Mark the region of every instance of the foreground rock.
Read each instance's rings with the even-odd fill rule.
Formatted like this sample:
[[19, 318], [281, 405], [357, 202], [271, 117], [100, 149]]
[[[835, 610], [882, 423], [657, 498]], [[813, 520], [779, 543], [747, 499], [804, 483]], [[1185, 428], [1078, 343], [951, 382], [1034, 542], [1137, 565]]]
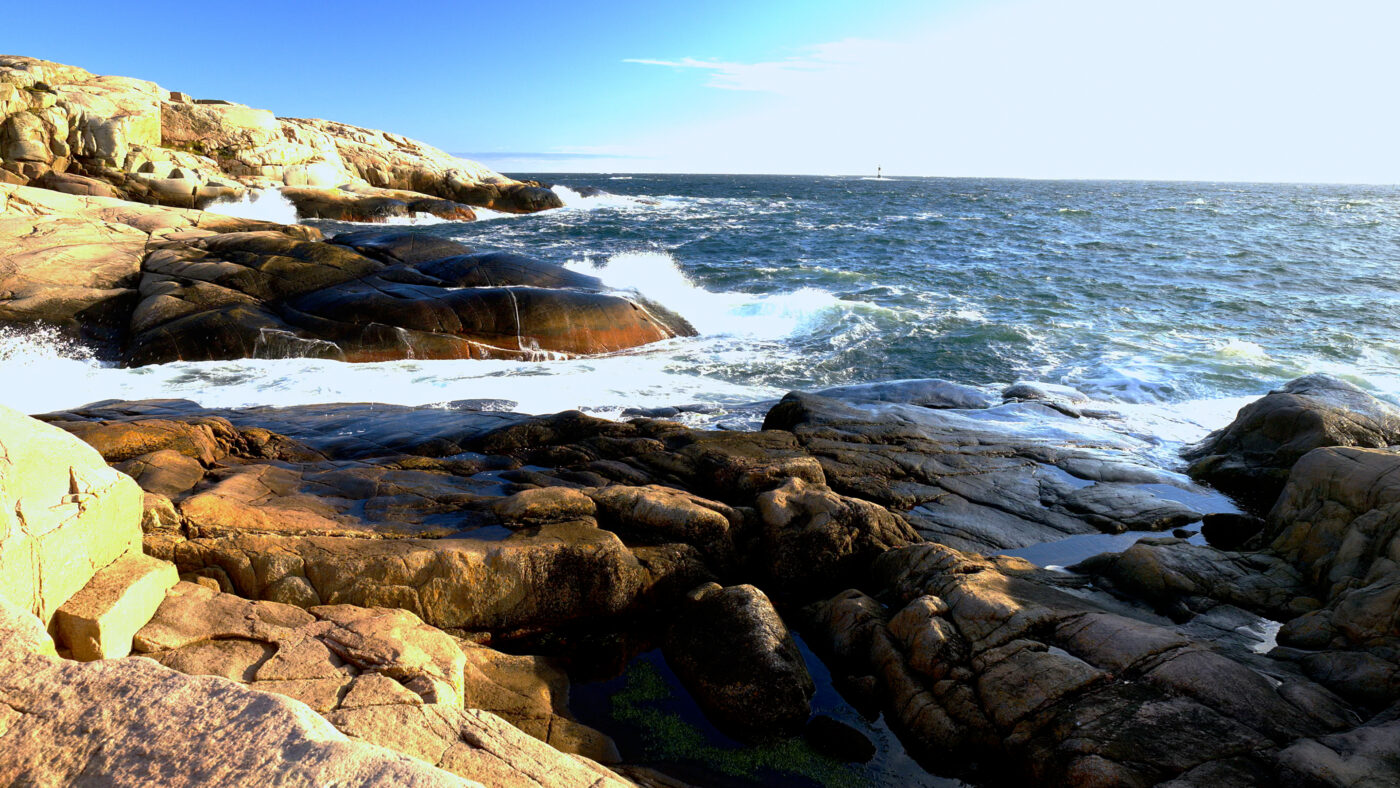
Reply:
[[[176, 584], [174, 565], [132, 550], [141, 535], [139, 496], [129, 478], [105, 466], [95, 451], [61, 430], [0, 409], [0, 477], [7, 510], [18, 516], [0, 542], [5, 584], [0, 607], [0, 780], [7, 784], [66, 784], [95, 781], [105, 785], [279, 784], [624, 786], [633, 784], [577, 752], [615, 762], [619, 755], [607, 736], [573, 721], [566, 712], [567, 682], [555, 668], [535, 657], [514, 657], [448, 636], [406, 611], [335, 605], [303, 609], [273, 602], [253, 602], [220, 592], [212, 580]], [[198, 455], [199, 439], [214, 434], [206, 428], [165, 435]], [[53, 615], [54, 643], [38, 615]], [[109, 545], [114, 558], [92, 546]]]
[[1331, 446], [1381, 448], [1400, 443], [1400, 410], [1341, 380], [1320, 374], [1299, 378], [1243, 408], [1229, 426], [1212, 434], [1187, 453], [1191, 475], [1229, 492], [1263, 512], [1275, 502], [1294, 464], [1312, 449]]
[[[184, 673], [222, 676], [255, 689], [283, 694], [307, 704], [345, 732], [398, 749], [390, 740], [421, 736], [453, 720], [461, 732], [463, 711], [477, 710], [499, 715], [520, 729], [560, 750], [617, 762], [617, 750], [607, 737], [567, 717], [567, 680], [534, 657], [513, 657], [448, 636], [403, 610], [332, 605], [303, 609], [272, 602], [253, 602], [200, 585], [182, 583], [172, 591], [150, 622], [136, 636], [136, 651]], [[406, 731], [379, 730], [377, 740], [366, 735], [388, 711], [369, 711], [384, 706], [403, 707], [392, 711]], [[584, 761], [554, 759], [589, 770]]]
[[[858, 590], [843, 592], [813, 610], [848, 685], [869, 685], [922, 753], [936, 759], [980, 753], [980, 780], [1021, 780], [1050, 785], [1152, 785], [1176, 778], [1184, 785], [1250, 785], [1271, 783], [1283, 767], [1280, 748], [1324, 737], [1353, 726], [1353, 709], [1287, 664], [1221, 651], [1178, 630], [1054, 588], [1055, 577], [1014, 559], [986, 560], [931, 543], [888, 552], [880, 559], [875, 587], [893, 595], [889, 609]], [[1327, 777], [1329, 764], [1287, 762], [1302, 784]]]
[[348, 738], [308, 707], [279, 695], [249, 690], [223, 679], [186, 676], [144, 659], [78, 663], [43, 654], [53, 648], [38, 619], [0, 601], [0, 705], [5, 725], [0, 733], [0, 780], [7, 784], [72, 784], [93, 779], [112, 786], [247, 784], [344, 784], [398, 786], [462, 786], [479, 785], [390, 750]]
[[89, 446], [66, 433], [0, 406], [0, 598], [34, 615], [45, 624], [99, 572], [127, 554], [140, 552], [141, 491], [128, 477], [107, 467], [100, 456]]
[[[1068, 535], [1159, 529], [1231, 509], [1217, 495], [1136, 459], [1145, 444], [1102, 415], [1032, 398], [981, 408], [947, 408], [943, 386], [905, 385], [841, 398], [793, 394], [773, 409], [762, 432], [694, 431], [666, 421], [607, 422], [573, 412], [533, 418], [466, 402], [430, 409], [361, 405], [210, 411], [186, 402], [106, 403], [43, 417], [90, 442], [146, 489], [146, 550], [175, 560], [185, 580], [207, 585], [209, 598], [266, 606], [335, 653], [355, 682], [380, 670], [334, 651], [319, 631], [340, 606], [398, 608], [453, 637], [504, 649], [535, 643], [598, 663], [597, 644], [625, 640], [657, 644], [713, 722], [746, 738], [801, 728], [809, 695], [783, 619], [805, 622], [804, 640], [826, 655], [837, 685], [858, 708], [885, 711], [908, 747], [945, 772], [978, 782], [1095, 785], [1326, 785], [1338, 773], [1382, 784], [1394, 774], [1395, 630], [1388, 451], [1320, 449], [1297, 463], [1284, 497], [1256, 538], [1272, 545], [1258, 552], [1228, 552], [1163, 536], [1082, 564], [1083, 575], [1044, 571], [1018, 559], [973, 554]], [[387, 677], [418, 698], [362, 712], [364, 728], [398, 736], [428, 726], [431, 742], [465, 740], [466, 716], [441, 698], [456, 697], [455, 668]], [[283, 638], [231, 633], [151, 651], [194, 664], [217, 664], [254, 685]], [[562, 709], [515, 680], [488, 678], [502, 715], [526, 729], [570, 730]], [[433, 252], [367, 236], [346, 245], [379, 261]], [[867, 757], [851, 733], [813, 722], [809, 737], [846, 743], [843, 757]], [[471, 704], [471, 666], [482, 652], [461, 643], [463, 703]], [[350, 697], [322, 695], [336, 724], [350, 726]], [[579, 751], [607, 760], [599, 740], [575, 728]], [[1273, 650], [1262, 616], [1285, 624]]]
[[[1217, 435], [1216, 445], [1232, 440], [1240, 442], [1268, 424], [1267, 437], [1254, 436], [1255, 446], [1271, 447], [1273, 466], [1254, 466], [1259, 474], [1248, 477], [1256, 492], [1271, 488], [1279, 472], [1287, 471], [1286, 480], [1265, 525], [1244, 544], [1257, 549], [1221, 550], [1168, 539], [1141, 542], [1124, 553], [1096, 556], [1079, 567], [1123, 594], [1146, 601], [1183, 622], [1225, 603], [1279, 622], [1277, 657], [1294, 661], [1305, 674], [1361, 707], [1377, 712], [1400, 700], [1400, 577], [1395, 560], [1400, 521], [1396, 508], [1400, 486], [1393, 480], [1400, 469], [1400, 453], [1383, 449], [1343, 447], [1314, 448], [1297, 460], [1291, 453], [1319, 443], [1387, 443], [1392, 409], [1346, 386], [1306, 377], [1242, 410], [1239, 420]], [[1238, 469], [1250, 454], [1219, 461]], [[1342, 392], [1324, 408], [1319, 392]], [[1350, 400], [1357, 410], [1342, 407]]]
[[[247, 188], [273, 186], [396, 190], [410, 193], [405, 201], [433, 214], [454, 213], [453, 219], [469, 218], [470, 209], [446, 208], [444, 201], [511, 212], [530, 212], [562, 206], [557, 194], [538, 184], [516, 181], [417, 141], [393, 134], [324, 120], [277, 118], [271, 112], [221, 100], [194, 100], [144, 80], [94, 75], [80, 68], [25, 57], [0, 56], [0, 181], [179, 207], [203, 207], [214, 201], [238, 196]], [[401, 200], [399, 196], [379, 195], [382, 199]]]

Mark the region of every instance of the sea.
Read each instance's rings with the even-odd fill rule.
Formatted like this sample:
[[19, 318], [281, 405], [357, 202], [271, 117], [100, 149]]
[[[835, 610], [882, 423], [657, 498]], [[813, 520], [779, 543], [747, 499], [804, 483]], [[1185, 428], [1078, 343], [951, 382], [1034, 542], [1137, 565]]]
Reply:
[[[217, 407], [367, 401], [420, 405], [468, 399], [495, 399], [498, 407], [539, 414], [577, 408], [612, 419], [631, 409], [694, 405], [678, 417], [699, 426], [756, 426], [765, 406], [788, 391], [911, 378], [939, 378], [996, 391], [1022, 380], [1070, 386], [1125, 415], [1133, 430], [1158, 437], [1157, 460], [1170, 466], [1179, 447], [1228, 422], [1240, 405], [1299, 375], [1326, 371], [1394, 401], [1400, 389], [1400, 188], [1391, 186], [982, 179], [522, 173], [555, 185], [566, 207], [528, 216], [482, 211], [478, 221], [400, 220], [413, 231], [451, 238], [483, 250], [510, 250], [597, 275], [612, 289], [642, 293], [687, 317], [700, 334], [604, 357], [532, 362], [413, 360], [356, 365], [297, 357], [117, 368], [47, 330], [0, 334], [0, 371], [11, 383], [3, 401], [26, 412], [50, 411], [108, 398], [182, 397]], [[273, 191], [215, 210], [282, 221], [294, 221], [294, 208]], [[362, 226], [315, 222], [330, 235]]]

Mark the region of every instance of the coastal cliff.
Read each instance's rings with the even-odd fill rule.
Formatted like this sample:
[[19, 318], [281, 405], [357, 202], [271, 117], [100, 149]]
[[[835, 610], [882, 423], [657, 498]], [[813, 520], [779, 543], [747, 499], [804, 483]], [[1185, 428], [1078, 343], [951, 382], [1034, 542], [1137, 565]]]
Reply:
[[521, 183], [417, 141], [391, 133], [317, 119], [276, 118], [273, 113], [220, 99], [198, 99], [137, 78], [94, 75], [81, 68], [21, 56], [0, 55], [0, 183], [40, 186], [74, 194], [111, 197], [178, 207], [202, 207], [218, 200], [240, 197], [248, 188], [301, 187], [294, 199], [344, 204], [378, 199], [378, 205], [360, 209], [375, 217], [404, 214], [410, 209], [459, 219], [471, 217], [470, 205], [511, 212], [530, 212], [562, 206], [556, 194], [536, 183]]

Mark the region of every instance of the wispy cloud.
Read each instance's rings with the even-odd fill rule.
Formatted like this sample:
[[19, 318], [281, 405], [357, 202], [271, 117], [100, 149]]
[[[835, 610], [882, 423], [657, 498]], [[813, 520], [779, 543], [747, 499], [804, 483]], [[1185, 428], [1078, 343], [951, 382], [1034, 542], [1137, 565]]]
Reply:
[[622, 62], [671, 68], [707, 71], [711, 74], [707, 86], [725, 90], [766, 92], [791, 95], [819, 87], [823, 82], [852, 68], [895, 56], [902, 47], [892, 43], [866, 39], [846, 39], [840, 41], [824, 43], [805, 48], [800, 55], [776, 60], [744, 62], [686, 57], [673, 60], [637, 58], [627, 58]]

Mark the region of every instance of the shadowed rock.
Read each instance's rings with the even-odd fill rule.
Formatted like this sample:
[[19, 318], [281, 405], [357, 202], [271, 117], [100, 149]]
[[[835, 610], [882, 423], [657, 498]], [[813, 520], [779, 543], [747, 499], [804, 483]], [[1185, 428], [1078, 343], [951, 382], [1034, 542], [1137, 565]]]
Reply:
[[299, 220], [322, 219], [350, 222], [382, 222], [395, 218], [412, 218], [423, 214], [451, 221], [473, 221], [477, 216], [468, 205], [407, 191], [366, 187], [351, 189], [342, 188], [334, 189], [325, 188], [285, 187], [279, 192], [295, 206]]
[[[1236, 758], [1245, 762], [1244, 774], [1272, 774], [1278, 745], [1350, 727], [1348, 707], [1283, 663], [1272, 666], [1241, 653], [1225, 655], [1167, 625], [1111, 611], [1095, 599], [1065, 593], [1050, 584], [1053, 576], [1015, 559], [986, 560], [937, 545], [920, 545], [889, 551], [877, 561], [876, 582], [892, 603], [888, 609], [859, 591], [846, 591], [813, 609], [836, 660], [834, 669], [855, 676], [872, 673], [887, 707], [909, 734], [906, 740], [929, 757], [985, 752], [983, 778], [992, 782], [1019, 779], [1041, 784], [1155, 784], [1207, 763]], [[1221, 785], [1253, 785], [1235, 778]]]
[[332, 243], [349, 247], [363, 255], [387, 264], [418, 263], [473, 253], [474, 249], [462, 243], [426, 233], [413, 231], [360, 230], [337, 234], [328, 240]]
[[815, 689], [794, 639], [764, 593], [751, 585], [723, 588], [713, 582], [690, 591], [667, 635], [663, 651], [667, 661], [710, 719], [723, 730], [745, 741], [779, 738], [800, 730], [810, 715], [810, 701]]

